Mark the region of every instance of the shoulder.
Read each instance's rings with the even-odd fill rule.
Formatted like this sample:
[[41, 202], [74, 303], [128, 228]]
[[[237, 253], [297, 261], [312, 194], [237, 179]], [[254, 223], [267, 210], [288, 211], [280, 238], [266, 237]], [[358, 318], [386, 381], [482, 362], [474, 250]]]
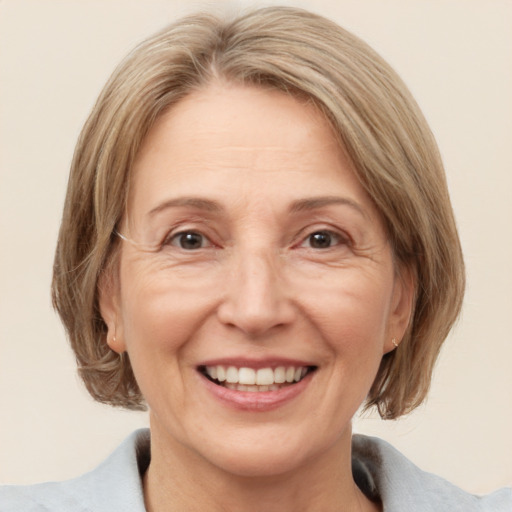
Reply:
[[384, 505], [384, 511], [403, 512], [409, 511], [422, 512], [512, 512], [512, 488], [505, 488], [485, 496], [478, 496], [468, 493], [439, 477], [421, 470], [388, 443], [379, 439], [355, 434], [353, 438], [353, 465], [356, 471], [364, 474], [371, 490], [379, 495]]
[[24, 486], [0, 486], [0, 512], [85, 512], [119, 512], [123, 511], [144, 512], [144, 503], [140, 473], [149, 460], [149, 431], [141, 430], [131, 435], [102, 464], [92, 471], [72, 480]]

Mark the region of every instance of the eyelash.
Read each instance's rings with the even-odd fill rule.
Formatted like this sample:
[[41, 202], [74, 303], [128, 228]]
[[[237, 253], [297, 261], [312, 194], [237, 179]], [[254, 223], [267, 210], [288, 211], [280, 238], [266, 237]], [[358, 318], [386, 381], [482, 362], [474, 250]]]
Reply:
[[[214, 247], [215, 245], [208, 237], [199, 231], [195, 230], [184, 230], [170, 235], [164, 240], [163, 246], [164, 245], [176, 247], [188, 252]], [[306, 247], [315, 250], [326, 250], [338, 245], [348, 245], [350, 242], [349, 238], [345, 235], [335, 231], [327, 229], [318, 229], [307, 234], [296, 247]], [[182, 246], [180, 242], [184, 242], [182, 238], [186, 236], [192, 237], [196, 236], [201, 238], [201, 247], [186, 248]], [[319, 236], [324, 236], [329, 243], [328, 247], [313, 247], [312, 245], [307, 245], [309, 241], [310, 244], [315, 236], [317, 237], [317, 242], [321, 242]]]
[[[327, 247], [314, 247], [311, 245], [308, 246], [310, 249], [323, 250], [329, 249], [335, 246], [340, 245], [348, 245], [349, 241], [347, 236], [332, 230], [324, 229], [320, 229], [312, 232], [307, 235], [300, 244], [299, 247], [305, 247], [305, 244], [309, 241], [311, 244], [313, 237], [318, 235], [325, 236], [329, 242], [333, 241], [335, 242]], [[319, 241], [318, 237], [316, 241]]]
[[[185, 230], [170, 235], [166, 238], [163, 245], [168, 245], [172, 246], [177, 247], [186, 251], [192, 251], [206, 248], [210, 247], [214, 245], [209, 239], [209, 238], [200, 232], [195, 230]], [[186, 236], [197, 236], [201, 237], [202, 242], [201, 247], [189, 249], [183, 247], [179, 244], [180, 238], [181, 240]], [[207, 242], [207, 247], [202, 244], [205, 242]], [[176, 241], [179, 243], [172, 243]]]

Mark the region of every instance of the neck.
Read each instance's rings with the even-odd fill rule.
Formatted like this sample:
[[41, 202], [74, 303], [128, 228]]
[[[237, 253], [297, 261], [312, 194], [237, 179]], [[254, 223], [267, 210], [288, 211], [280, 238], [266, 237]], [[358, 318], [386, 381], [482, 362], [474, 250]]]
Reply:
[[224, 470], [212, 464], [179, 443], [169, 441], [168, 436], [163, 438], [152, 428], [152, 451], [151, 462], [144, 478], [144, 490], [147, 512], [166, 512], [170, 511], [193, 512], [204, 510], [211, 512], [259, 512], [263, 509], [267, 512], [289, 511], [300, 512], [311, 512], [321, 510], [325, 512], [378, 512], [380, 508], [365, 497], [354, 482], [351, 469], [351, 433], [350, 428], [337, 445], [317, 459], [285, 473], [260, 476], [241, 476]]

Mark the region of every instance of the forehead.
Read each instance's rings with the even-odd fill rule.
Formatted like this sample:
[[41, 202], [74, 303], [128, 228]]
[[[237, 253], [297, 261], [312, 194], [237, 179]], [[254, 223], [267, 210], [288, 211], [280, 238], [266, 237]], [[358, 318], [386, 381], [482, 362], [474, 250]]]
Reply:
[[235, 186], [239, 196], [256, 197], [258, 191], [265, 192], [264, 196], [288, 195], [290, 200], [297, 200], [307, 190], [318, 189], [323, 196], [330, 191], [335, 183], [347, 187], [360, 199], [367, 200], [354, 172], [353, 167], [324, 116], [312, 104], [279, 91], [260, 88], [216, 83], [191, 94], [159, 118], [146, 138], [136, 159], [129, 205], [131, 211], [142, 211], [164, 199], [164, 195], [183, 194], [189, 196], [209, 196], [222, 193], [232, 191]]

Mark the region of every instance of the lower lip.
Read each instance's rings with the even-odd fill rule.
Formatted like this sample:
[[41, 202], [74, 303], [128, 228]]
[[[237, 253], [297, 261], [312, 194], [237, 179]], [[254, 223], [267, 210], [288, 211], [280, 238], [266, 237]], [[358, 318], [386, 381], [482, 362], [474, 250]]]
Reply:
[[289, 385], [275, 391], [257, 392], [248, 392], [233, 390], [214, 383], [202, 375], [200, 375], [201, 379], [210, 393], [223, 404], [235, 409], [254, 412], [266, 412], [280, 407], [291, 401], [305, 391], [311, 380], [312, 374], [308, 374], [300, 381], [294, 384]]

